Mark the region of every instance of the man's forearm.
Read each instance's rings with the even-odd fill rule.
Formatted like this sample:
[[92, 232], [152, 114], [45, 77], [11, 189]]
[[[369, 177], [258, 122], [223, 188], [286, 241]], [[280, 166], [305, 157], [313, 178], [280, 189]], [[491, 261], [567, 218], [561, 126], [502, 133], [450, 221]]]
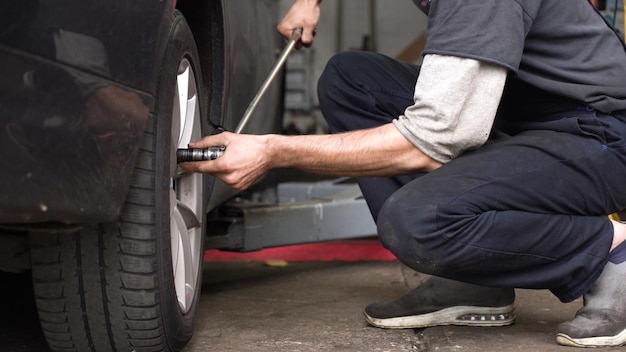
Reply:
[[304, 136], [291, 136], [271, 135], [267, 136], [271, 167], [289, 167], [296, 168], [311, 172], [334, 175], [351, 176], [388, 176], [404, 174], [422, 171], [431, 171], [442, 165], [424, 154], [410, 143], [398, 130], [393, 124], [387, 124], [376, 128], [337, 134]]

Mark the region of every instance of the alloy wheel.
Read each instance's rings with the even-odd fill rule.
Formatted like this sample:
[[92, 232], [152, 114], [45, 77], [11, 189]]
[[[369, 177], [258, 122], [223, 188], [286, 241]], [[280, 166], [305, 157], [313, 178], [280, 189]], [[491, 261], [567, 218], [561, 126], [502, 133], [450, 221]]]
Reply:
[[[182, 312], [187, 313], [192, 305], [199, 273], [198, 266], [201, 260], [197, 257], [203, 255], [202, 240], [203, 206], [202, 202], [203, 176], [199, 174], [184, 173], [177, 165], [175, 160], [176, 148], [171, 151], [170, 184], [170, 216], [172, 263], [177, 299]], [[201, 116], [196, 77], [192, 66], [188, 60], [184, 58], [179, 65], [174, 99], [172, 119], [172, 146], [179, 148], [187, 148], [188, 143], [201, 137]]]

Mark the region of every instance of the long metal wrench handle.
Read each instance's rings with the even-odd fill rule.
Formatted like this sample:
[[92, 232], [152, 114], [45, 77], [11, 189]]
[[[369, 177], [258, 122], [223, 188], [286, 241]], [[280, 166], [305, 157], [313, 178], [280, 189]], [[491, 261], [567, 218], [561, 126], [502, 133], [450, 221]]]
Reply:
[[[263, 83], [250, 103], [234, 132], [239, 134], [244, 129], [262, 97], [266, 92], [270, 85], [276, 77], [286, 60], [292, 50], [301, 37], [303, 29], [298, 28], [293, 31], [290, 39], [288, 43], [282, 51], [278, 59], [265, 79]], [[177, 149], [177, 163], [195, 161], [213, 160], [223, 155], [225, 148], [224, 146], [217, 146], [204, 149]]]
[[288, 43], [281, 53], [278, 59], [267, 76], [253, 99], [248, 106], [242, 118], [234, 131], [236, 133], [241, 133], [246, 126], [252, 114], [256, 108], [259, 102], [275, 78], [287, 59], [287, 58], [294, 47], [301, 37], [303, 29], [302, 28], [298, 28], [293, 31], [290, 39]]

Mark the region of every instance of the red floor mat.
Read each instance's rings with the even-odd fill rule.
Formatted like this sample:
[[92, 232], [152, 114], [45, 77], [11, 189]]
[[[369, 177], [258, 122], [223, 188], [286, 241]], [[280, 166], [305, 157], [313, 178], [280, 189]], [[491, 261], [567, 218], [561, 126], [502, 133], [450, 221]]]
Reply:
[[311, 244], [286, 246], [245, 253], [220, 251], [221, 250], [207, 250], [204, 255], [204, 260], [208, 262], [249, 262], [273, 260], [283, 260], [289, 262], [335, 261], [355, 262], [356, 261], [395, 261], [396, 259], [394, 255], [382, 246], [378, 240], [350, 240], [344, 241], [330, 242]]

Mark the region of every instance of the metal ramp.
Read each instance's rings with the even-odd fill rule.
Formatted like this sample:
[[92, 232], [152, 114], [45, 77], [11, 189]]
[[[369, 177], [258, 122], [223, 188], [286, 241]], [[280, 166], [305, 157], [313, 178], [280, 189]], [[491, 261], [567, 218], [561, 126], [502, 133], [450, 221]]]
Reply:
[[285, 245], [376, 236], [376, 227], [365, 201], [357, 184], [344, 178], [309, 183], [303, 182], [289, 182], [277, 184], [274, 204], [234, 199], [210, 214], [207, 223], [207, 235], [205, 245], [206, 249], [218, 249], [238, 251], [249, 251]]

